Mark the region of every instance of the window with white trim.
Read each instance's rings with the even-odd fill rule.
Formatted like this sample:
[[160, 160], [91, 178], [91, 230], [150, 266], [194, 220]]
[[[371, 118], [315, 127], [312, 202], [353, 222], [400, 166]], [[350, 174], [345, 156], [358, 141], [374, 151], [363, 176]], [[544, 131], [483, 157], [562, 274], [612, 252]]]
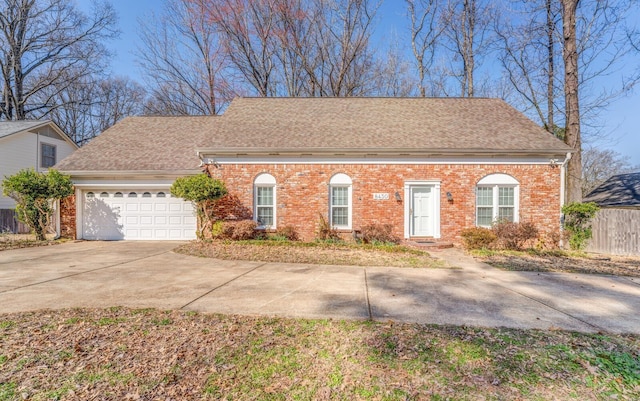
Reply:
[[329, 202], [329, 219], [333, 227], [341, 229], [350, 229], [352, 220], [352, 181], [350, 177], [342, 173], [338, 173], [333, 176], [330, 181]]
[[276, 228], [276, 182], [275, 177], [267, 173], [259, 174], [254, 181], [254, 216], [259, 228]]
[[492, 224], [498, 221], [503, 221], [518, 222], [519, 218], [519, 184], [516, 179], [506, 174], [497, 173], [486, 176], [478, 182], [476, 190], [476, 225], [483, 227], [491, 227]]
[[41, 143], [41, 168], [48, 168], [53, 167], [56, 163], [56, 147], [57, 146], [45, 143]]

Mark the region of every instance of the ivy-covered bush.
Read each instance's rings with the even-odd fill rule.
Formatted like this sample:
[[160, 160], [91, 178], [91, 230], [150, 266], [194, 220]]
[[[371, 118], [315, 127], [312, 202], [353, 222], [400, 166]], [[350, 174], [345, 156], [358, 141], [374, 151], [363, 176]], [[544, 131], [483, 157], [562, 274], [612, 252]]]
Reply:
[[497, 238], [494, 232], [490, 229], [482, 227], [475, 227], [462, 230], [461, 235], [464, 245], [466, 249], [489, 249], [496, 240]]
[[584, 203], [578, 202], [573, 202], [563, 206], [562, 211], [564, 215], [564, 227], [569, 233], [569, 243], [572, 250], [581, 250], [586, 246], [587, 242], [592, 236], [591, 221], [599, 209], [599, 206], [593, 202]]
[[26, 169], [6, 178], [2, 181], [3, 194], [15, 200], [18, 219], [27, 225], [33, 232], [38, 240], [44, 240], [47, 228], [50, 224], [53, 210], [53, 201], [68, 197], [73, 194], [73, 185], [69, 176], [52, 169], [45, 173], [37, 172], [31, 169]]

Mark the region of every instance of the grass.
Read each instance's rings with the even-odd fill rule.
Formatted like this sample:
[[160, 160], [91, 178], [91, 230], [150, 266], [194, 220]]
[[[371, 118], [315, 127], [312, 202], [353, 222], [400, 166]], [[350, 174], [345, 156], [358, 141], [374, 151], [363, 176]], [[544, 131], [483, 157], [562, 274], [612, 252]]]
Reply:
[[269, 262], [339, 265], [378, 266], [446, 268], [446, 264], [431, 257], [427, 252], [404, 246], [392, 244], [360, 244], [344, 242], [306, 242], [277, 240], [217, 241], [193, 241], [174, 250], [179, 253], [203, 257], [232, 260], [243, 260]]
[[[129, 394], [137, 394], [141, 399], [306, 400], [326, 399], [345, 400], [454, 400], [640, 399], [640, 337], [632, 335], [588, 334], [560, 331], [497, 329], [390, 323], [229, 316], [118, 308], [97, 310], [82, 309], [14, 314], [1, 318], [15, 323], [1, 329], [5, 336], [0, 344], [0, 400], [87, 399], [99, 393], [101, 399], [124, 399]], [[46, 332], [38, 330], [45, 318], [57, 329]], [[100, 326], [94, 323], [103, 319], [121, 322], [116, 325]]]

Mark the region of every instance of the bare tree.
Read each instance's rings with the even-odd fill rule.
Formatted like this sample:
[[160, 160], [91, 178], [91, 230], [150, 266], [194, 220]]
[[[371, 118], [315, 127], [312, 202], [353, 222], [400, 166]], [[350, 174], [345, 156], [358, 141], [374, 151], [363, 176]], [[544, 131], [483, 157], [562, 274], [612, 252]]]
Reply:
[[564, 109], [559, 104], [560, 98], [556, 95], [561, 92], [562, 80], [558, 78], [557, 57], [561, 50], [559, 39], [558, 23], [560, 12], [558, 5], [551, 0], [543, 0], [544, 3], [526, 2], [521, 10], [514, 10], [511, 14], [516, 14], [515, 23], [507, 18], [495, 22], [495, 31], [499, 39], [501, 50], [499, 57], [510, 83], [520, 98], [525, 110], [532, 109], [543, 126], [551, 133], [555, 135], [561, 133], [556, 127], [555, 111]]
[[417, 95], [416, 89], [421, 87], [412, 74], [412, 66], [409, 60], [404, 58], [397, 40], [393, 40], [386, 53], [381, 57], [376, 60], [376, 64], [374, 78], [372, 84], [373, 90], [372, 94], [377, 96], [400, 97], [406, 97]]
[[455, 75], [460, 85], [460, 97], [471, 97], [475, 96], [474, 87], [474, 74], [482, 58], [488, 52], [491, 41], [490, 29], [493, 25], [492, 21], [496, 16], [497, 9], [493, 8], [489, 2], [482, 0], [450, 0], [446, 9], [443, 13], [442, 20], [445, 35], [449, 38], [449, 49], [455, 55], [454, 59], [459, 60], [461, 64], [460, 71]]
[[[86, 78], [103, 69], [107, 50], [102, 44], [103, 40], [114, 37], [117, 33], [114, 28], [116, 16], [112, 7], [106, 2], [95, 2], [92, 15], [88, 16], [76, 10], [72, 2], [65, 0], [1, 0], [0, 5], [0, 68], [2, 75], [2, 99], [0, 103], [0, 117], [11, 120], [23, 120], [32, 113], [46, 114], [62, 104], [52, 104], [51, 98], [38, 95], [53, 86], [60, 92], [75, 82]], [[52, 97], [56, 92], [48, 91]]]
[[150, 92], [150, 98], [146, 105], [146, 114], [193, 115], [211, 115], [220, 113], [232, 99], [235, 93], [231, 80], [225, 72], [228, 68], [228, 58], [221, 48], [216, 28], [211, 25], [198, 6], [187, 0], [167, 0], [162, 15], [152, 16], [145, 21], [140, 21], [139, 35], [141, 39], [137, 60], [142, 70]]
[[142, 86], [126, 77], [116, 77], [97, 81], [93, 78], [74, 82], [61, 90], [51, 86], [39, 94], [50, 98], [52, 103], [64, 105], [52, 109], [47, 116], [57, 123], [78, 145], [82, 145], [125, 117], [142, 114], [146, 93]]
[[378, 5], [369, 0], [187, 0], [198, 7], [219, 32], [223, 48], [237, 74], [258, 96], [353, 96], [369, 93], [375, 69], [374, 57], [369, 44], [374, 18]]
[[410, 22], [411, 47], [415, 60], [419, 83], [419, 92], [421, 97], [426, 97], [426, 76], [433, 64], [436, 51], [437, 40], [442, 32], [442, 25], [438, 24], [439, 15], [436, 0], [406, 0], [407, 8]]
[[578, 202], [582, 200], [581, 183], [582, 176], [580, 114], [579, 103], [579, 79], [578, 56], [576, 29], [577, 8], [580, 0], [561, 0], [563, 24], [563, 56], [565, 76], [564, 81], [565, 109], [566, 116], [565, 141], [575, 152], [569, 161], [567, 169], [567, 202]]
[[630, 173], [640, 171], [640, 166], [631, 164], [630, 159], [610, 149], [600, 149], [597, 147], [587, 147], [582, 154], [583, 175], [582, 186], [582, 195], [586, 196], [594, 189], [612, 176], [618, 174]]

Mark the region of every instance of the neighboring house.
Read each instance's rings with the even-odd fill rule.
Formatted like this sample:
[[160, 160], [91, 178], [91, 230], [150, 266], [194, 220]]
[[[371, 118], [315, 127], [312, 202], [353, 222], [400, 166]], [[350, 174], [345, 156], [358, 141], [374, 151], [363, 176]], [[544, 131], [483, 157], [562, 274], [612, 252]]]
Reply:
[[235, 98], [222, 117], [130, 117], [112, 127], [57, 166], [71, 175], [76, 185], [75, 201], [67, 204], [66, 234], [89, 239], [182, 239], [195, 237], [196, 223], [189, 203], [169, 197], [169, 186], [177, 176], [199, 173], [203, 170], [225, 182], [230, 194], [218, 203], [218, 212], [225, 218], [254, 218], [265, 230], [292, 225], [304, 239], [313, 239], [321, 215], [346, 236], [366, 225], [377, 223], [392, 224], [396, 235], [408, 239], [458, 240], [463, 227], [488, 226], [498, 219], [533, 222], [542, 232], [559, 234], [564, 165], [571, 149], [500, 99], [473, 98]]
[[602, 208], [596, 215], [592, 223], [593, 236], [587, 248], [588, 251], [622, 255], [640, 255], [640, 172], [635, 173], [614, 175], [595, 189], [584, 198], [582, 202], [594, 202]]
[[[78, 147], [56, 124], [48, 120], [40, 121], [25, 120], [21, 121], [0, 121], [0, 178], [10, 176], [21, 170], [30, 168], [42, 172], [47, 170], [61, 160], [75, 151]], [[8, 224], [13, 222], [13, 210], [15, 206], [13, 199], [3, 196], [0, 189], [0, 232], [15, 228], [14, 224]]]

